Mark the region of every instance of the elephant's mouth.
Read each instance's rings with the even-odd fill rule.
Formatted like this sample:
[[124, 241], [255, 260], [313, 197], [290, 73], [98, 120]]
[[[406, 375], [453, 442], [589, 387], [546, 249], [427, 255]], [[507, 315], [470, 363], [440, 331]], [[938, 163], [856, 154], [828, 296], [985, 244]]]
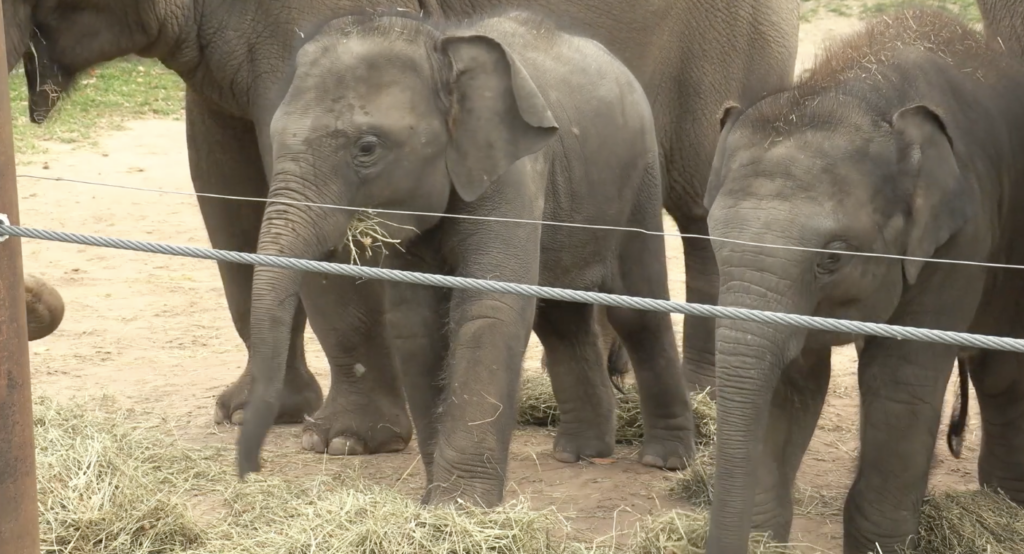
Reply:
[[28, 100], [29, 118], [32, 123], [43, 124], [55, 108], [71, 82], [72, 77], [57, 64], [49, 58], [45, 41], [41, 37], [37, 30], [33, 29], [32, 36], [28, 49], [22, 57], [28, 90]]

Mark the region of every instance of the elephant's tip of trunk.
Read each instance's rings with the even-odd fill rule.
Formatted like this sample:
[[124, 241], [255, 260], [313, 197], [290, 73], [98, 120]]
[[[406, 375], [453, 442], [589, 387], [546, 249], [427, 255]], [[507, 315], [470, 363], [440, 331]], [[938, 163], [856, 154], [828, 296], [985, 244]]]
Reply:
[[248, 474], [261, 471], [260, 456], [262, 446], [277, 415], [277, 403], [260, 395], [256, 395], [248, 402], [237, 445], [239, 479], [243, 480]]

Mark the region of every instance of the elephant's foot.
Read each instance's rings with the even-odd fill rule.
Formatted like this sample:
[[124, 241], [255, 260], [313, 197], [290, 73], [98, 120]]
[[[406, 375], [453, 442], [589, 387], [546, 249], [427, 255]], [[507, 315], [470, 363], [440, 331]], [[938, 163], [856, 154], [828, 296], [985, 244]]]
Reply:
[[[323, 393], [315, 377], [305, 366], [301, 368], [289, 368], [281, 395], [281, 403], [275, 422], [277, 424], [300, 423], [304, 421], [305, 417], [316, 412], [323, 405]], [[217, 398], [214, 420], [218, 425], [228, 423], [240, 425], [244, 422], [244, 412], [252, 382], [252, 375], [247, 370]]]
[[645, 428], [643, 444], [640, 453], [640, 460], [643, 465], [658, 468], [672, 470], [681, 470], [687, 468], [693, 460], [696, 454], [694, 435], [693, 431], [681, 430], [664, 431], [660, 430], [649, 430]]
[[608, 458], [614, 454], [614, 429], [597, 432], [593, 429], [587, 429], [583, 432], [573, 432], [573, 429], [566, 429], [564, 425], [560, 424], [554, 441], [553, 456], [557, 461], [565, 463], [576, 463], [585, 458]]
[[[1002, 437], [996, 437], [991, 441], [987, 435], [978, 463], [978, 481], [980, 486], [992, 490], [998, 490], [1005, 494], [1010, 500], [1019, 505], [1024, 506], [1024, 456], [1021, 449], [1024, 443], [1018, 436], [1015, 440], [1007, 441], [1003, 444], [991, 444]], [[989, 430], [983, 428], [983, 433]]]
[[353, 392], [335, 394], [333, 390], [323, 408], [303, 425], [302, 446], [304, 450], [336, 456], [351, 456], [398, 452], [403, 451], [409, 444], [412, 434], [412, 426], [403, 398], [394, 401], [380, 397], [359, 397]]
[[[492, 509], [500, 505], [503, 500], [504, 482], [503, 475], [508, 466], [501, 468], [492, 463], [470, 469], [462, 464], [446, 463], [443, 445], [439, 445], [432, 471], [433, 475], [428, 482], [420, 504], [432, 507], [450, 507], [459, 509], [472, 508]], [[456, 467], [466, 468], [457, 471]]]
[[885, 497], [884, 493], [870, 496], [858, 488], [856, 482], [845, 502], [843, 512], [843, 554], [861, 554], [868, 552], [878, 554], [896, 554], [901, 552], [914, 551], [917, 547], [916, 534], [918, 530], [919, 512], [900, 507], [892, 506], [883, 508], [879, 500]]

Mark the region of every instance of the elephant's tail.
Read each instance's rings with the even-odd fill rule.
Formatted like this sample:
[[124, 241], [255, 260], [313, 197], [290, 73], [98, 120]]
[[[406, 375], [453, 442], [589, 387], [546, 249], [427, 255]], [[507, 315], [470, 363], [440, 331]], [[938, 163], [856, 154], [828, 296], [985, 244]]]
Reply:
[[968, 384], [969, 378], [969, 364], [970, 356], [966, 354], [959, 354], [957, 358], [959, 395], [954, 399], [947, 434], [947, 445], [954, 458], [959, 459], [962, 453], [963, 441], [963, 436], [966, 428], [968, 416], [969, 394]]
[[612, 385], [621, 394], [626, 394], [624, 388], [623, 380], [630, 370], [630, 361], [625, 348], [617, 336], [613, 340], [609, 349], [607, 360], [607, 368]]

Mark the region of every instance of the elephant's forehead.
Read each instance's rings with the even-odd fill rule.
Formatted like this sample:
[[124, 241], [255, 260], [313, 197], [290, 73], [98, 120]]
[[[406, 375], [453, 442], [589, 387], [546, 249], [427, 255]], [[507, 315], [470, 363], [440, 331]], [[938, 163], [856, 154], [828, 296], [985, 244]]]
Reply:
[[410, 117], [433, 107], [434, 93], [425, 56], [416, 56], [408, 47], [370, 39], [350, 38], [339, 46], [307, 52], [308, 56], [301, 60], [284, 106], [288, 112], [295, 114], [307, 113], [311, 115], [329, 113], [349, 121], [363, 119], [382, 120]]
[[422, 75], [428, 73], [429, 65], [423, 45], [379, 37], [348, 36], [344, 37], [328, 36], [312, 42], [303, 47], [296, 58], [296, 75], [308, 80], [327, 81], [335, 85], [348, 80], [373, 81], [406, 79], [414, 75]]

